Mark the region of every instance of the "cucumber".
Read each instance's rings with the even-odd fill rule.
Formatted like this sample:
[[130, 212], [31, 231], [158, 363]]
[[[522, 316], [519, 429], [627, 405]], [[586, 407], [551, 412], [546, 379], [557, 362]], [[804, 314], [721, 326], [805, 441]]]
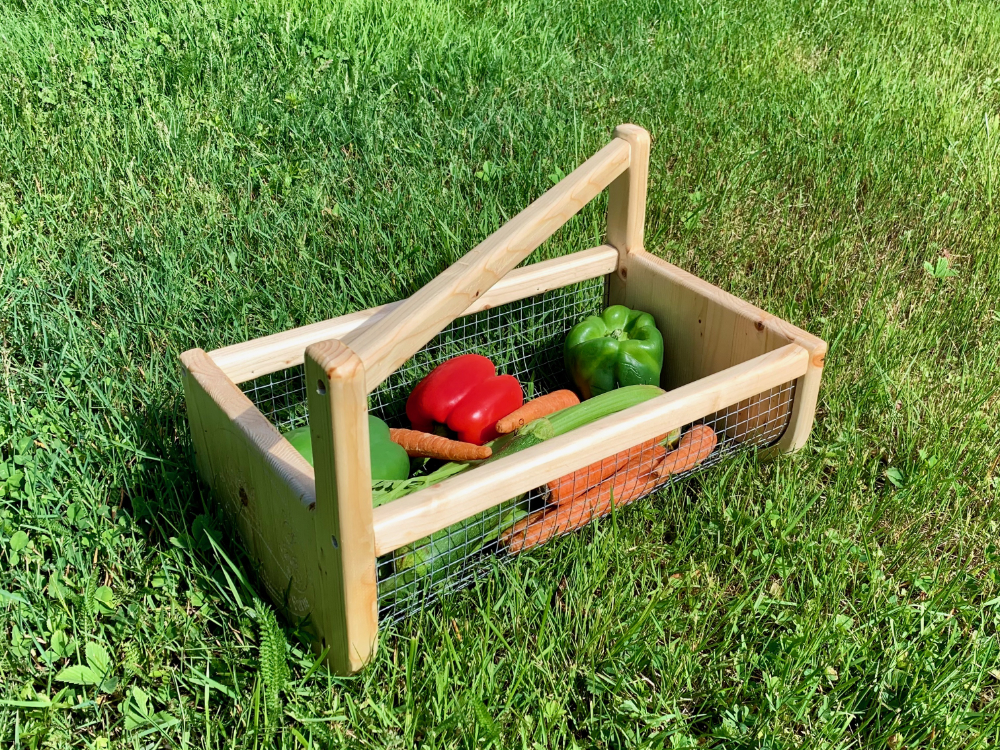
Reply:
[[493, 452], [490, 458], [481, 463], [486, 463], [522, 450], [592, 422], [649, 400], [664, 393], [664, 389], [651, 385], [633, 385], [612, 390], [529, 423], [516, 432], [499, 438], [492, 443]]

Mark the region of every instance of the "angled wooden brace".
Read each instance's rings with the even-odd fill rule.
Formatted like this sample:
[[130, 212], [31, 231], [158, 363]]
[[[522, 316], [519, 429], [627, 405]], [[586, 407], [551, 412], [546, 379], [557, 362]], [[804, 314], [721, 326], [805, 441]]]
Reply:
[[374, 652], [378, 629], [376, 554], [373, 526], [367, 395], [448, 325], [472, 306], [492, 287], [606, 187], [630, 174], [624, 189], [631, 197], [626, 200], [627, 223], [633, 228], [624, 233], [633, 240], [637, 221], [640, 244], [642, 217], [634, 204], [639, 176], [629, 171], [635, 143], [645, 142], [641, 174], [644, 209], [646, 159], [648, 155], [648, 134], [635, 126], [621, 126], [611, 142], [466, 255], [394, 309], [346, 333], [341, 340], [329, 340], [309, 346], [304, 357], [316, 483], [316, 536], [321, 584], [325, 594], [321, 611], [314, 611], [313, 620], [324, 647], [329, 649], [328, 662], [337, 673], [348, 674], [360, 668]]

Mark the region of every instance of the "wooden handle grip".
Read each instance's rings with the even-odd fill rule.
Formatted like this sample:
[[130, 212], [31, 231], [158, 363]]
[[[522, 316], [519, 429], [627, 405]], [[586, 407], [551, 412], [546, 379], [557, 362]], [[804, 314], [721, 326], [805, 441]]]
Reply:
[[343, 341], [361, 358], [367, 375], [366, 386], [370, 393], [402, 364], [463, 312], [599, 193], [629, 168], [631, 147], [625, 139], [616, 138], [497, 231], [388, 314], [348, 335]]

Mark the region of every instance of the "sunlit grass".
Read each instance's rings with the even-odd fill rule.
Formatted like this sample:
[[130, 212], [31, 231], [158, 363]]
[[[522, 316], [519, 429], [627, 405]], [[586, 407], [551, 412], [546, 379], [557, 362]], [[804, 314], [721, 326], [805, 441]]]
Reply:
[[[347, 3], [324, 6], [292, 0], [148, 0], [0, 0], [0, 633], [0, 742], [17, 747], [372, 747], [989, 747], [998, 743], [1000, 404], [1000, 218], [1000, 17], [992, 3], [798, 1]], [[740, 459], [522, 560], [384, 637], [375, 663], [355, 679], [333, 679], [314, 659], [295, 623], [276, 626], [248, 558], [195, 475], [175, 356], [192, 345], [209, 349], [400, 298], [418, 288], [606, 142], [619, 122], [638, 122], [653, 133], [647, 248], [824, 338], [831, 344], [815, 432], [804, 452], [764, 466]], [[603, 234], [599, 200], [535, 254], [540, 258], [592, 246]], [[75, 685], [55, 678], [70, 665], [101, 673], [96, 685]]]

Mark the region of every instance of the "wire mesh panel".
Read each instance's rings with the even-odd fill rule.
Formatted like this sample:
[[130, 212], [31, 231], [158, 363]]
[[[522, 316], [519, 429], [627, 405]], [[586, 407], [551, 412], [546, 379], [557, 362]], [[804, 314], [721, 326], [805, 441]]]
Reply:
[[[522, 383], [526, 399], [566, 386], [563, 371], [562, 342], [570, 328], [586, 316], [599, 313], [603, 305], [604, 283], [601, 277], [506, 304], [469, 316], [458, 318], [395, 372], [370, 395], [369, 410], [392, 426], [404, 426], [406, 398], [413, 387], [438, 364], [452, 357], [471, 352], [487, 355], [496, 365], [499, 373], [512, 374]], [[282, 432], [306, 424], [308, 416], [303, 366], [299, 365], [242, 383], [242, 389], [259, 410]]]
[[577, 529], [620, 508], [716, 464], [740, 450], [769, 446], [780, 438], [789, 421], [795, 385], [792, 381], [688, 425], [675, 435], [663, 435], [613, 455], [435, 533], [378, 559], [380, 623], [398, 620], [420, 609], [430, 598], [462, 587], [489, 570], [492, 561], [503, 561]]
[[600, 313], [605, 292], [603, 278], [597, 278], [503, 305], [456, 320], [395, 372], [370, 396], [369, 409], [392, 426], [401, 425], [405, 417], [406, 400], [413, 387], [438, 364], [461, 354], [476, 353], [488, 356], [496, 365], [498, 372], [515, 376], [524, 388], [526, 400], [566, 385], [563, 361], [563, 341], [570, 328], [585, 317]]
[[305, 384], [304, 365], [299, 365], [253, 379], [242, 384], [241, 388], [263, 415], [281, 432], [306, 424], [308, 420], [308, 408]]

